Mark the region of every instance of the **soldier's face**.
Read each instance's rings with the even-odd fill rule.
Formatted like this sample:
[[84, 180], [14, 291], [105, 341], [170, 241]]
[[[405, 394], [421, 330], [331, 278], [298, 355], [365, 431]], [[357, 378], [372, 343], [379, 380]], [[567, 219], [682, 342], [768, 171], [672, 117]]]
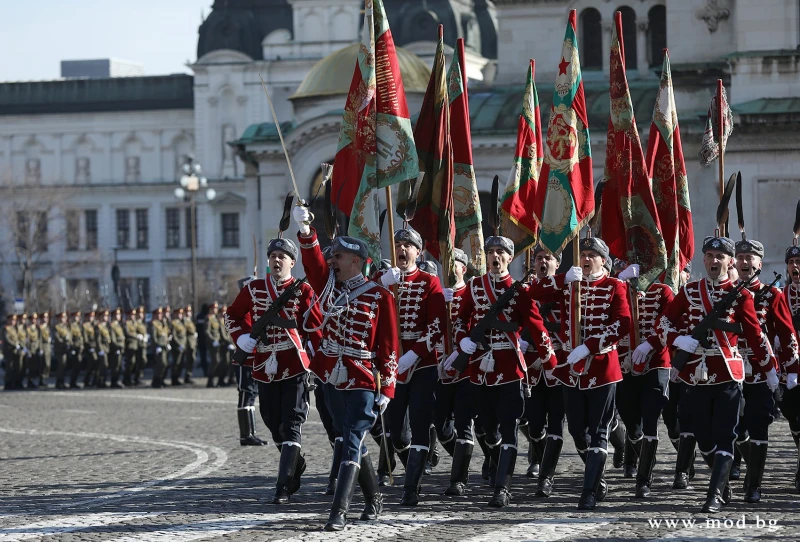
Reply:
[[487, 258], [487, 268], [493, 273], [498, 274], [502, 274], [506, 272], [511, 261], [511, 255], [501, 248], [493, 247], [488, 249], [486, 254]]
[[735, 266], [740, 277], [744, 280], [748, 280], [757, 269], [762, 269], [763, 261], [758, 255], [743, 253], [736, 256]]
[[793, 257], [789, 259], [787, 266], [787, 271], [792, 282], [796, 284], [800, 284], [800, 257]]
[[68, 318], [66, 314], [65, 314], [60, 317], [60, 321], [62, 324], [66, 324], [68, 320]]
[[334, 271], [335, 279], [339, 281], [344, 281], [359, 275], [364, 262], [359, 257], [354, 254], [347, 252], [334, 252], [328, 266]]
[[454, 262], [454, 272], [457, 282], [463, 281], [465, 273], [467, 268], [463, 263], [459, 262]]
[[296, 262], [287, 254], [284, 252], [279, 250], [275, 250], [269, 254], [269, 258], [270, 274], [276, 279], [283, 279], [287, 278], [291, 275], [291, 271]]
[[413, 270], [416, 265], [416, 262], [420, 252], [417, 247], [407, 242], [397, 242], [395, 245], [397, 256], [397, 260], [398, 268], [402, 271], [406, 271]]
[[708, 277], [713, 280], [718, 280], [726, 276], [731, 265], [732, 258], [729, 254], [714, 250], [707, 250], [704, 255], [704, 264]]
[[116, 312], [115, 315], [115, 320], [117, 321], [121, 321], [122, 319], [122, 313], [120, 312]]
[[604, 269], [604, 260], [603, 256], [592, 250], [582, 250], [580, 253], [580, 262], [584, 275], [591, 274], [595, 275]]
[[542, 251], [537, 253], [534, 259], [533, 267], [536, 277], [540, 279], [554, 275], [558, 267], [558, 261], [552, 254]]

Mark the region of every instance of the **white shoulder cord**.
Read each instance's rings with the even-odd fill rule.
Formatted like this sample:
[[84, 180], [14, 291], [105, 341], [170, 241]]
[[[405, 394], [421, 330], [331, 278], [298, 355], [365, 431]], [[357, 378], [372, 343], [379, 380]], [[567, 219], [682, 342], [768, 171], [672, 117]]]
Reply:
[[[330, 269], [328, 280], [325, 287], [320, 295], [304, 314], [303, 323], [303, 330], [306, 332], [314, 332], [323, 328], [331, 317], [337, 317], [344, 312], [347, 308], [348, 303], [339, 306], [334, 298], [335, 284], [334, 272]], [[307, 328], [307, 319], [313, 307], [319, 303], [320, 309], [324, 317], [322, 322], [318, 327], [312, 328]], [[343, 292], [340, 297], [347, 296], [347, 292]]]

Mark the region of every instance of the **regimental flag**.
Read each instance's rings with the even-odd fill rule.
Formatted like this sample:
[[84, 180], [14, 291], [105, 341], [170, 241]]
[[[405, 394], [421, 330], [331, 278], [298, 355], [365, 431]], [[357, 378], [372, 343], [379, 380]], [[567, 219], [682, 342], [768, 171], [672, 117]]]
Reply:
[[455, 233], [453, 198], [453, 159], [450, 135], [450, 115], [443, 40], [443, 27], [439, 25], [439, 34], [432, 72], [414, 132], [414, 137], [420, 162], [420, 169], [425, 172], [417, 199], [417, 208], [411, 224], [421, 235], [425, 242], [425, 249], [441, 263], [446, 277], [450, 279], [446, 284], [453, 284], [453, 263], [452, 259]]
[[350, 216], [349, 235], [367, 242], [373, 261], [380, 261], [379, 207], [377, 190], [418, 176], [419, 167], [400, 69], [392, 36], [381, 0], [365, 0], [364, 22], [361, 45], [344, 113], [332, 178], [332, 201], [341, 211]]
[[508, 237], [515, 242], [515, 254], [520, 254], [536, 242], [537, 230], [540, 223], [546, 190], [546, 183], [539, 183], [539, 175], [544, 156], [538, 95], [535, 84], [535, 61], [531, 59], [518, 124], [515, 157], [504, 192], [501, 197], [501, 230], [504, 236]]
[[583, 83], [581, 74], [576, 27], [576, 9], [570, 11], [566, 29], [550, 115], [540, 179], [546, 179], [547, 185], [541, 221], [540, 243], [551, 252], [559, 252], [575, 237], [594, 214], [593, 179], [590, 141]]
[[680, 284], [680, 273], [692, 259], [694, 254], [694, 237], [688, 185], [673, 91], [668, 50], [665, 50], [659, 91], [655, 105], [648, 143], [647, 157], [646, 161], [649, 175], [652, 180], [652, 188], [667, 253], [667, 265], [662, 281], [676, 292]]
[[[720, 81], [717, 91], [712, 98], [708, 113], [706, 126], [699, 153], [699, 157], [701, 165], [708, 166], [719, 157], [721, 151], [724, 154], [728, 138], [732, 132], [733, 128], [733, 115], [729, 105], [726, 92]], [[721, 143], [720, 142], [720, 122], [722, 132]], [[723, 119], [720, 121], [720, 111]]]
[[645, 291], [666, 269], [667, 259], [663, 235], [660, 230], [659, 218], [648, 176], [625, 71], [624, 47], [622, 37], [622, 12], [616, 12], [612, 31], [610, 55], [610, 117], [608, 127], [604, 186], [600, 218], [602, 235], [608, 246], [610, 253], [640, 266], [636, 287], [638, 291]]
[[463, 249], [468, 256], [475, 273], [481, 275], [485, 273], [484, 242], [481, 223], [482, 218], [477, 185], [473, 164], [466, 69], [464, 58], [464, 39], [459, 37], [447, 77], [450, 106], [450, 129], [454, 160], [453, 193], [455, 220], [455, 246]]

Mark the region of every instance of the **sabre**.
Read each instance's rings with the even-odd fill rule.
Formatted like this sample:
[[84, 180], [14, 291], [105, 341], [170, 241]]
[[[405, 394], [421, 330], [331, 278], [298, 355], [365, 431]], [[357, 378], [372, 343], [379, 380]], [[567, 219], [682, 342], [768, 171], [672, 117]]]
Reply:
[[255, 234], [253, 234], [252, 238], [253, 242], [254, 260], [254, 265], [253, 276], [257, 277], [258, 276], [257, 272], [258, 268], [258, 256], [257, 243]]

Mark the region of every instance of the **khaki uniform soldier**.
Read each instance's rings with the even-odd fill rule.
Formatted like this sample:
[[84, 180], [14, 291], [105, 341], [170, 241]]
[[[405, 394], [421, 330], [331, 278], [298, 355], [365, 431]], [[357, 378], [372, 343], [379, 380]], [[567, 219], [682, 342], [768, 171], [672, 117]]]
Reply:
[[19, 389], [24, 388], [24, 379], [27, 374], [30, 363], [30, 356], [29, 341], [27, 331], [27, 325], [28, 315], [24, 312], [17, 320], [16, 328], [17, 332], [17, 338], [22, 349], [21, 367], [20, 371], [17, 375], [17, 380], [19, 384]]
[[219, 315], [219, 305], [215, 301], [209, 308], [206, 324], [206, 334], [207, 350], [210, 356], [210, 366], [208, 372], [208, 380], [207, 387], [218, 387], [213, 378], [218, 377], [220, 366], [222, 332], [224, 326]]
[[39, 323], [39, 332], [41, 344], [41, 366], [39, 388], [48, 388], [47, 381], [50, 375], [52, 347], [51, 344], [51, 338], [50, 317], [49, 312], [44, 312], [41, 317], [41, 323]]
[[111, 349], [111, 333], [109, 327], [109, 311], [105, 310], [101, 312], [101, 321], [96, 324], [96, 341], [98, 361], [97, 375], [95, 382], [98, 388], [106, 388], [106, 379], [109, 367], [109, 353]]
[[186, 384], [193, 384], [192, 376], [197, 355], [198, 339], [198, 333], [193, 318], [192, 306], [188, 305], [185, 310], [183, 322], [186, 330], [187, 338], [187, 348], [185, 356], [184, 364], [186, 372], [185, 381]]
[[[235, 351], [235, 347], [233, 339], [227, 329], [223, 319], [221, 329], [220, 354], [220, 367], [218, 368], [219, 382], [219, 386], [224, 387], [229, 385], [233, 379], [232, 373], [232, 356]], [[223, 315], [226, 313], [228, 306], [224, 304], [221, 309]]]
[[123, 352], [126, 346], [126, 336], [122, 324], [122, 311], [118, 307], [114, 312], [113, 319], [109, 326], [111, 337], [110, 351], [108, 353], [108, 358], [111, 386], [113, 388], [121, 388], [124, 386], [119, 383], [120, 373], [122, 369], [123, 357]]
[[71, 327], [68, 321], [68, 315], [66, 311], [63, 311], [57, 315], [59, 320], [54, 329], [54, 348], [56, 368], [56, 389], [66, 389], [64, 382], [65, 375], [70, 362], [70, 352], [72, 345], [72, 336]]
[[98, 368], [98, 359], [96, 329], [95, 311], [91, 310], [84, 313], [87, 320], [82, 323], [82, 330], [84, 345], [83, 354], [86, 372], [84, 379], [84, 387], [92, 385], [96, 376]]
[[125, 357], [126, 361], [124, 370], [123, 385], [125, 386], [138, 385], [139, 372], [141, 368], [137, 366], [139, 355], [141, 336], [139, 332], [138, 317], [137, 319], [138, 311], [135, 307], [128, 311], [127, 318], [124, 324], [125, 344]]
[[41, 368], [41, 361], [42, 357], [40, 336], [38, 324], [38, 313], [33, 313], [26, 323], [26, 332], [28, 337], [29, 359], [27, 389], [36, 389], [38, 386], [34, 383], [34, 379], [40, 376]]
[[170, 343], [169, 329], [164, 319], [163, 309], [160, 307], [153, 311], [153, 319], [151, 323], [151, 333], [155, 346], [155, 353], [152, 386], [154, 388], [161, 388], [164, 384], [163, 379], [165, 371], [168, 365], [168, 353], [171, 348]]
[[19, 341], [17, 330], [17, 314], [10, 314], [7, 318], [7, 322], [4, 332], [3, 351], [6, 364], [6, 368], [4, 390], [10, 390], [21, 389], [21, 381], [19, 376], [22, 366], [22, 358], [24, 354], [23, 348]]
[[84, 342], [83, 329], [81, 323], [81, 318], [82, 314], [79, 309], [78, 311], [73, 312], [73, 320], [70, 325], [71, 341], [71, 347], [69, 353], [70, 389], [80, 389], [77, 380], [79, 375], [84, 348]]
[[147, 349], [150, 339], [145, 318], [145, 307], [140, 305], [138, 314], [137, 327], [139, 338], [139, 348], [137, 351], [136, 370], [133, 385], [139, 385], [141, 376], [147, 365]]
[[183, 322], [183, 308], [177, 308], [173, 313], [173, 318], [171, 322], [171, 340], [173, 363], [171, 372], [172, 386], [178, 386], [183, 384], [179, 379], [180, 374], [183, 367], [187, 344], [187, 335], [185, 326]]

